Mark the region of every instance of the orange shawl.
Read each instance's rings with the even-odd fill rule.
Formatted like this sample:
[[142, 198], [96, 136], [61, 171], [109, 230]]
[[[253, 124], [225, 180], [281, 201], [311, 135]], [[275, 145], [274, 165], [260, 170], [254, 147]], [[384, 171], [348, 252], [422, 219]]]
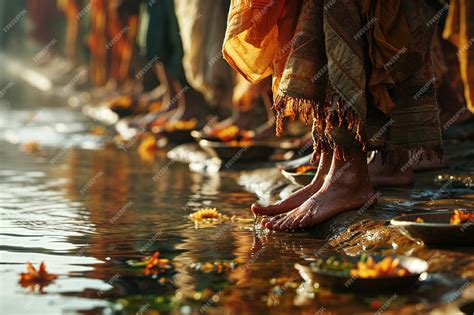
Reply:
[[[438, 115], [435, 98], [430, 86], [424, 87], [431, 70], [430, 42], [436, 25], [425, 23], [434, 12], [424, 0], [409, 1], [391, 0], [232, 0], [229, 15], [226, 35], [223, 46], [224, 58], [249, 81], [255, 82], [271, 75], [273, 80], [274, 106], [276, 113], [277, 134], [281, 134], [284, 116], [298, 117], [307, 123], [313, 123], [313, 134], [315, 142], [315, 153], [332, 148], [338, 158], [338, 150], [356, 140], [365, 148], [368, 141], [367, 118], [379, 118], [379, 114], [368, 117], [367, 113], [377, 108], [385, 119], [395, 115], [397, 120], [387, 133], [392, 138], [385, 144], [395, 150], [423, 146], [440, 148]], [[427, 122], [419, 129], [406, 131], [406, 126], [415, 125], [422, 115]], [[388, 91], [398, 95], [397, 106]], [[420, 95], [410, 95], [421, 89]]]
[[[321, 11], [332, 4], [329, 0], [323, 7], [322, 2], [289, 0], [285, 1], [267, 0], [232, 0], [228, 20], [227, 32], [223, 48], [224, 58], [248, 80], [254, 82], [273, 75], [273, 90], [276, 101], [285, 94], [293, 97], [284, 99], [286, 103], [300, 99], [297, 107], [286, 104], [286, 115], [304, 114], [310, 105], [307, 101], [314, 103], [324, 102], [326, 97], [325, 84], [314, 84], [315, 82], [322, 83], [326, 77], [327, 68], [327, 60], [324, 52], [323, 15]], [[403, 52], [409, 44], [410, 32], [401, 8], [401, 0], [387, 0], [383, 1], [367, 0], [360, 0], [358, 12], [352, 12], [348, 7], [348, 14], [360, 14], [367, 18], [367, 23], [356, 35], [356, 40], [362, 40], [362, 36], [367, 36], [369, 44], [369, 52], [372, 68], [367, 82], [369, 91], [376, 105], [382, 112], [389, 114], [394, 105], [388, 93], [388, 88], [395, 83], [391, 75], [392, 69], [390, 61], [394, 58], [403, 58]], [[307, 51], [299, 53], [293, 50]], [[354, 76], [363, 79], [359, 74]], [[314, 56], [308, 56], [311, 51]], [[311, 58], [320, 60], [314, 62]], [[359, 88], [365, 89], [364, 85]]]

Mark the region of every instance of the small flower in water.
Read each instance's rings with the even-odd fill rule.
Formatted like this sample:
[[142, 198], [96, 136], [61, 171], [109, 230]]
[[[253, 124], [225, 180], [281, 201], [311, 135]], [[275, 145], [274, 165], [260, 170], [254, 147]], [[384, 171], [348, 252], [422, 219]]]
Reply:
[[208, 221], [219, 221], [228, 220], [229, 218], [225, 215], [218, 212], [216, 208], [204, 208], [190, 215], [191, 220], [195, 222]]
[[133, 267], [145, 267], [144, 270], [145, 275], [155, 274], [159, 274], [167, 270], [172, 268], [171, 260], [164, 258], [160, 258], [160, 254], [157, 250], [152, 256], [148, 256], [144, 258], [140, 261], [132, 260], [127, 261], [128, 264]]
[[159, 258], [160, 253], [157, 251], [150, 257], [144, 258], [147, 259], [147, 264], [145, 268], [145, 273], [146, 275], [159, 273], [165, 269], [171, 269], [172, 267], [169, 259]]
[[154, 160], [154, 153], [158, 148], [156, 141], [155, 136], [151, 135], [147, 135], [141, 142], [138, 148], [138, 151], [141, 158], [145, 161], [149, 162], [153, 162]]
[[50, 284], [52, 281], [58, 277], [57, 275], [48, 273], [45, 266], [44, 262], [41, 262], [38, 271], [31, 263], [27, 263], [27, 273], [21, 273], [19, 283], [22, 287], [29, 288], [33, 291], [38, 290], [39, 292], [43, 292], [43, 288]]

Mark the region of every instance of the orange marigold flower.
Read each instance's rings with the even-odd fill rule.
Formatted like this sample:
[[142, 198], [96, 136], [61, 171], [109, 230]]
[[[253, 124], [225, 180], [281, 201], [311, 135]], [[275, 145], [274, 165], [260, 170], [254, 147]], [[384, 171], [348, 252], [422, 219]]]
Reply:
[[450, 220], [450, 224], [460, 224], [465, 223], [469, 221], [474, 219], [474, 213], [467, 212], [459, 210], [454, 210], [454, 215], [451, 216]]
[[234, 125], [230, 125], [232, 126], [229, 126], [217, 131], [216, 134], [216, 135], [221, 141], [225, 142], [229, 141], [234, 140], [239, 136], [240, 132], [240, 128]]
[[146, 264], [144, 271], [145, 275], [154, 274], [158, 274], [162, 272], [166, 269], [170, 269], [172, 268], [170, 259], [160, 258], [160, 254], [157, 250], [151, 257], [147, 257], [143, 260]]
[[216, 208], [204, 208], [200, 210], [191, 214], [190, 213], [190, 218], [195, 222], [201, 221], [212, 220], [217, 220], [228, 219], [228, 217], [218, 212]]
[[354, 277], [363, 278], [374, 278], [388, 276], [399, 276], [399, 277], [408, 275], [409, 271], [405, 267], [401, 266], [399, 260], [390, 256], [385, 258], [379, 262], [375, 262], [375, 261], [370, 255], [365, 263], [361, 261], [357, 263], [357, 269], [350, 269], [350, 275]]
[[45, 265], [42, 261], [38, 270], [30, 263], [28, 261], [27, 266], [27, 273], [21, 273], [19, 283], [22, 287], [29, 288], [33, 291], [38, 290], [39, 292], [43, 292], [43, 288], [50, 284], [54, 280], [58, 277], [57, 275], [48, 273]]
[[158, 149], [155, 136], [151, 135], [146, 135], [143, 139], [138, 147], [138, 152], [141, 158], [145, 161], [149, 162], [153, 162], [154, 160], [155, 155], [154, 154]]
[[168, 123], [165, 127], [166, 131], [170, 132], [178, 130], [191, 130], [195, 128], [197, 124], [197, 120], [194, 118], [191, 119], [186, 121], [184, 120], [180, 120], [173, 122]]

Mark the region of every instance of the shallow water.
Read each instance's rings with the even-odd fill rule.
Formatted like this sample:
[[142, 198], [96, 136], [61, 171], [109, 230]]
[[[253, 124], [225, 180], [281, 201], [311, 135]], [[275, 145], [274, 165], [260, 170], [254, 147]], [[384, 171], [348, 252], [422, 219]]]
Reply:
[[[335, 294], [322, 290], [304, 296], [297, 287], [303, 282], [293, 267], [294, 263], [313, 259], [322, 248], [327, 249], [326, 241], [316, 238], [314, 231], [299, 233], [268, 233], [255, 228], [251, 221], [237, 220], [214, 227], [198, 228], [187, 218], [192, 211], [205, 207], [215, 207], [225, 214], [243, 219], [252, 219], [247, 207], [257, 198], [237, 184], [238, 175], [235, 171], [211, 175], [190, 172], [188, 165], [168, 160], [164, 151], [159, 153], [154, 163], [144, 162], [134, 149], [122, 150], [110, 146], [108, 136], [94, 136], [88, 132], [96, 123], [65, 106], [63, 100], [50, 96], [43, 96], [19, 83], [1, 100], [0, 109], [0, 206], [1, 216], [0, 273], [2, 290], [0, 310], [2, 314], [122, 313], [127, 314], [188, 313], [245, 314], [285, 313], [298, 314], [321, 314], [327, 311], [343, 314], [350, 312], [373, 312], [391, 296], [362, 297], [349, 294]], [[382, 209], [388, 213], [414, 208], [443, 208], [450, 204], [472, 208], [473, 197], [471, 189], [449, 187], [441, 192], [433, 183], [433, 173], [426, 173], [414, 189], [390, 190], [383, 194]], [[409, 304], [408, 310], [422, 310], [450, 300], [442, 294], [455, 294], [467, 282], [453, 275], [430, 280], [437, 286], [445, 282], [446, 289], [437, 295], [427, 287], [419, 289], [420, 298], [404, 294], [389, 306], [395, 310]], [[48, 271], [58, 274], [59, 278], [44, 289], [43, 295], [18, 286], [19, 273], [25, 271], [25, 262], [37, 263], [45, 261]], [[156, 251], [175, 262], [174, 268], [158, 276], [146, 276], [141, 268], [132, 268], [125, 261], [139, 259]], [[230, 259], [236, 264], [234, 270], [218, 274], [194, 270], [191, 264]], [[40, 150], [29, 154], [22, 150], [22, 144], [37, 140]], [[472, 163], [460, 169], [455, 174], [472, 174]]]

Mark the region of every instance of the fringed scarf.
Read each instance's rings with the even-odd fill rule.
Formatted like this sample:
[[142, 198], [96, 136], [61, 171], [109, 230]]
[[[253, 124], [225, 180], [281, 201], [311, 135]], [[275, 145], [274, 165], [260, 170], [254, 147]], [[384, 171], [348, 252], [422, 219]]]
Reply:
[[[224, 58], [249, 81], [258, 81], [269, 75], [273, 76], [274, 107], [277, 113], [277, 134], [282, 134], [284, 116], [297, 117], [308, 123], [313, 123], [315, 153], [330, 149], [335, 151], [336, 157], [345, 159], [343, 145], [360, 144], [365, 151], [367, 141], [366, 122], [369, 103], [388, 117], [397, 107], [389, 92], [400, 82], [411, 77], [422, 67], [422, 62], [412, 63], [414, 59], [425, 61], [426, 47], [421, 58], [418, 53], [404, 55], [411, 49], [411, 30], [405, 16], [402, 0], [324, 0], [277, 1], [273, 0], [232, 0], [226, 35], [223, 47]], [[439, 123], [433, 120], [430, 127], [438, 137], [436, 145], [440, 144], [439, 133]], [[434, 98], [422, 100], [431, 102], [431, 117], [436, 117], [436, 102]], [[336, 129], [346, 129], [349, 133], [340, 132]], [[412, 62], [411, 68], [403, 67]], [[389, 145], [398, 146], [396, 141]], [[421, 8], [421, 0], [416, 2]]]

